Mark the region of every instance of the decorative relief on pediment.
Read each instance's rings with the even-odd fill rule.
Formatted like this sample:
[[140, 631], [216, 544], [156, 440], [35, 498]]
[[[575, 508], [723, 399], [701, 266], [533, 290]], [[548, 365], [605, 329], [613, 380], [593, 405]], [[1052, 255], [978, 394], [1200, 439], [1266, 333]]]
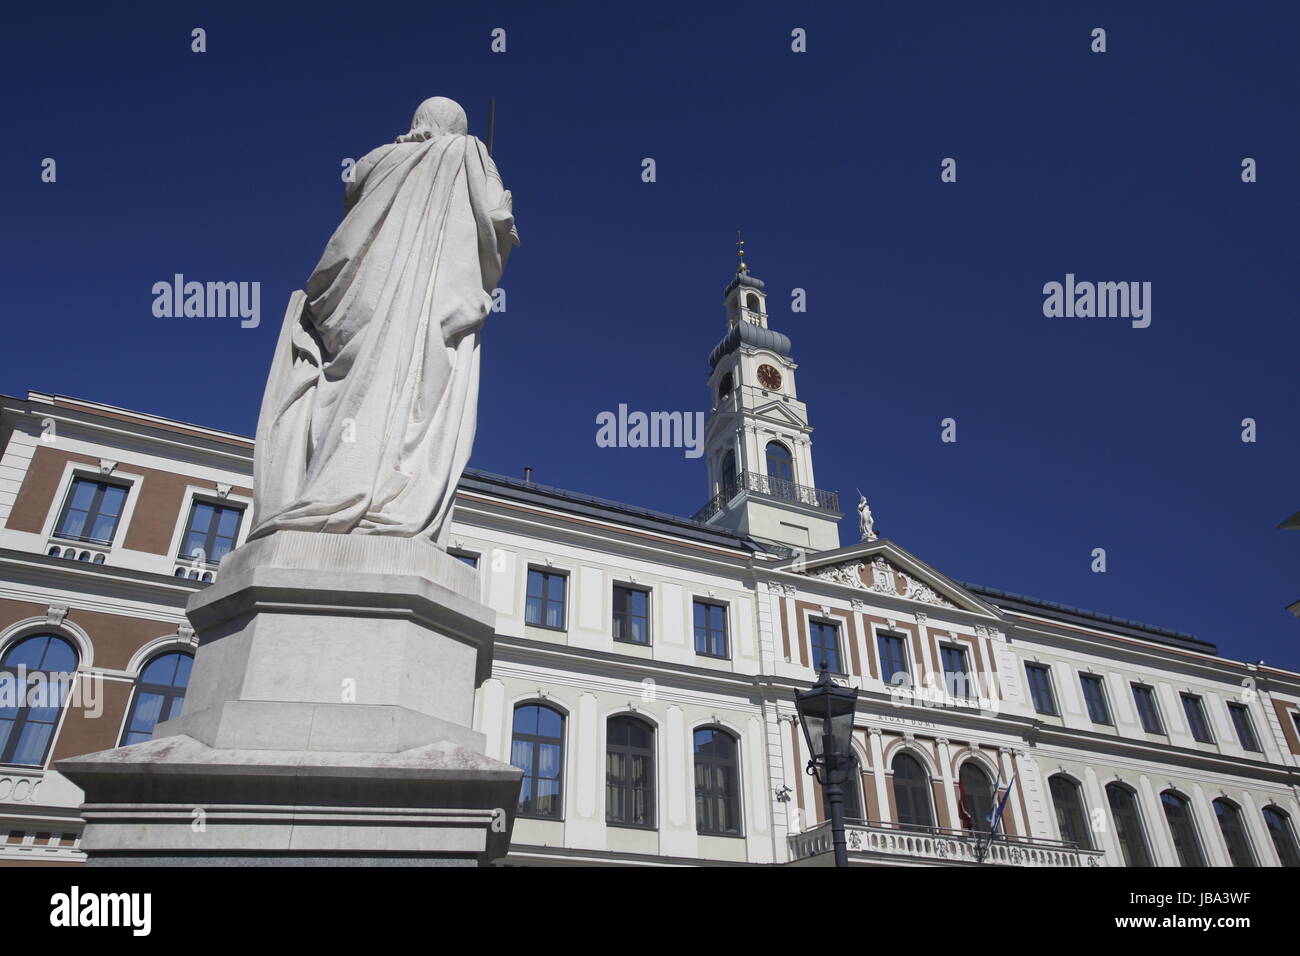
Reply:
[[851, 561], [819, 569], [811, 575], [821, 580], [891, 596], [900, 597], [941, 607], [954, 608], [959, 607], [928, 585], [894, 566], [878, 554], [869, 565], [860, 561]]
[[861, 571], [866, 566], [861, 562], [848, 562], [818, 570], [812, 576], [819, 579], [852, 587], [860, 588], [864, 587]]

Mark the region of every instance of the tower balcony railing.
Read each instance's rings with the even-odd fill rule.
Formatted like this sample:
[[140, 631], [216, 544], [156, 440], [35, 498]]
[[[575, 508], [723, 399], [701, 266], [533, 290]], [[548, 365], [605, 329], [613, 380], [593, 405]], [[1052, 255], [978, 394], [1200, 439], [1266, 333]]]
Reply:
[[[990, 865], [1032, 867], [1093, 867], [1105, 865], [1103, 851], [1079, 847], [1076, 843], [1043, 838], [1001, 834], [992, 841], [971, 831], [938, 827], [907, 827], [881, 821], [859, 820], [846, 822], [846, 840], [851, 864], [898, 862], [927, 865]], [[788, 837], [791, 861], [828, 862], [832, 851], [832, 832], [828, 823], [823, 823]]]
[[734, 497], [744, 491], [780, 500], [796, 502], [832, 514], [839, 515], [838, 496], [836, 492], [811, 487], [756, 472], [747, 471], [740, 474], [735, 481], [728, 483], [692, 516], [693, 520], [706, 522], [723, 510]]

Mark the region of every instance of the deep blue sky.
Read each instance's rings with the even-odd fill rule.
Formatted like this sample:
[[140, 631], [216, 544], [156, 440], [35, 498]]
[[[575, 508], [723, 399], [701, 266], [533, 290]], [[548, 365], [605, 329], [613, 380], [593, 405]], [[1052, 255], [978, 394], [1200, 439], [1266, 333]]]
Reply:
[[[816, 481], [852, 502], [855, 486], [867, 491], [882, 532], [950, 576], [1192, 632], [1233, 657], [1300, 668], [1300, 623], [1283, 609], [1300, 596], [1300, 534], [1274, 528], [1300, 507], [1296, 305], [1298, 5], [1161, 3], [739, 4], [241, 4], [218, 2], [8, 8], [0, 45], [4, 106], [4, 345], [0, 352], [0, 392], [54, 391], [251, 434], [284, 302], [304, 282], [340, 216], [340, 165], [405, 131], [417, 102], [436, 93], [460, 100], [483, 136], [489, 96], [498, 97], [496, 157], [513, 195], [523, 241], [506, 274], [510, 311], [492, 317], [485, 338], [476, 467], [514, 475], [530, 464], [538, 481], [688, 515], [706, 499], [705, 465], [674, 450], [597, 449], [594, 416], [607, 408], [707, 410], [707, 354], [725, 330], [719, 294], [734, 270], [734, 230], [745, 229], [753, 271], [768, 283], [774, 326], [790, 335], [813, 425]], [[1153, 325], [1140, 331], [1119, 320], [1044, 318], [1041, 287], [1070, 271], [1083, 279], [1152, 281]], [[151, 286], [177, 272], [198, 280], [261, 281], [263, 325], [246, 331], [234, 320], [153, 318]], [[789, 289], [808, 289], [809, 312], [791, 315]], [[1242, 157], [1258, 159], [1260, 182], [1240, 182]], [[1094, 26], [1108, 29], [1108, 53], [1088, 52]], [[192, 27], [208, 30], [208, 53], [189, 52]], [[806, 28], [810, 52], [790, 53], [789, 32]], [[489, 32], [508, 30], [508, 53], [489, 53]], [[939, 421], [956, 418], [959, 442], [941, 444]], [[1260, 441], [1243, 445], [1239, 422], [1256, 417]], [[940, 183], [939, 162], [957, 158], [958, 183]], [[42, 158], [58, 160], [58, 183], [39, 182]], [[658, 183], [640, 182], [640, 161], [657, 159]], [[1108, 573], [1089, 571], [1094, 547], [1108, 551]]]

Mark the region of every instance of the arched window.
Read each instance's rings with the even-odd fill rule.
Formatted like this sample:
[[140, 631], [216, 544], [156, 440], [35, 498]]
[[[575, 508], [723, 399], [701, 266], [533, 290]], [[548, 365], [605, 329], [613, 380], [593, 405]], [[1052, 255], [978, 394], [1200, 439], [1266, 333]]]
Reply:
[[540, 704], [521, 704], [515, 708], [511, 754], [511, 763], [524, 771], [520, 793], [519, 812], [521, 816], [560, 819], [562, 812], [562, 788], [564, 716], [556, 710]]
[[655, 824], [654, 807], [654, 730], [648, 723], [635, 717], [621, 716], [609, 719], [607, 726], [607, 767], [606, 800], [607, 822], [614, 825], [653, 828]]
[[1174, 791], [1166, 791], [1161, 794], [1161, 799], [1180, 865], [1186, 867], [1205, 867], [1205, 861], [1197, 835], [1189, 804], [1186, 798]]
[[1285, 812], [1274, 806], [1266, 806], [1263, 810], [1264, 819], [1281, 863], [1284, 867], [1300, 867], [1300, 849], [1297, 845], [1296, 835], [1289, 817]]
[[152, 659], [142, 670], [137, 682], [120, 746], [124, 746], [149, 740], [157, 723], [180, 716], [193, 662], [192, 654], [177, 651], [162, 654]]
[[737, 741], [732, 735], [718, 728], [704, 728], [694, 732], [694, 757], [696, 792], [697, 831], [703, 834], [740, 835], [740, 817], [738, 757]]
[[1213, 800], [1213, 806], [1233, 867], [1256, 867], [1254, 857], [1239, 808], [1232, 802], [1223, 798]]
[[984, 833], [989, 832], [991, 825], [991, 816], [994, 804], [993, 782], [987, 772], [974, 760], [967, 759], [962, 765], [959, 772], [959, 810], [962, 824], [964, 828]]
[[1126, 867], [1151, 867], [1152, 863], [1143, 829], [1136, 796], [1132, 790], [1121, 784], [1112, 782], [1106, 786], [1106, 793], [1117, 837]]
[[720, 382], [718, 392], [719, 401], [725, 399], [732, 391], [734, 387], [734, 379], [731, 372], [726, 372]]
[[722, 458], [719, 483], [720, 483], [719, 491], [729, 497], [734, 492], [737, 478], [736, 465], [734, 452], [728, 450]]
[[71, 689], [78, 663], [77, 652], [68, 640], [53, 634], [39, 634], [19, 641], [11, 647], [0, 662], [0, 679], [7, 687], [0, 708], [0, 764], [41, 767], [45, 764], [60, 715]]
[[760, 312], [760, 301], [757, 295], [751, 292], [746, 295], [745, 300], [746, 306], [751, 312], [758, 313]]
[[[772, 441], [767, 444], [766, 449], [767, 470], [769, 478], [792, 483], [794, 479], [792, 454], [782, 442]], [[789, 496], [785, 492], [773, 486], [768, 493]]]
[[905, 829], [931, 828], [935, 825], [932, 806], [930, 780], [927, 772], [918, 760], [905, 752], [900, 752], [893, 759], [891, 764], [897, 822]]
[[1093, 849], [1087, 815], [1084, 809], [1081, 786], [1075, 781], [1061, 773], [1050, 778], [1049, 785], [1055, 808], [1061, 839], [1075, 844], [1084, 849]]

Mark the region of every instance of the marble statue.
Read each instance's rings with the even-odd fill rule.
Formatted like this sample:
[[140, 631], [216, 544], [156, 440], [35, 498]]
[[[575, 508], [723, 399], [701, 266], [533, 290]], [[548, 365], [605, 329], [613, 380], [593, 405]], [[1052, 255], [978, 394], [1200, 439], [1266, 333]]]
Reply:
[[866, 498], [859, 492], [860, 499], [858, 507], [860, 530], [860, 541], [869, 542], [877, 539], [877, 535], [874, 529], [874, 519]]
[[465, 110], [449, 99], [435, 96], [419, 105], [409, 132], [363, 156], [346, 188], [343, 218], [307, 283], [286, 314], [263, 401], [256, 437], [254, 539], [285, 530], [427, 539], [445, 549], [453, 497], [475, 435], [480, 335], [511, 248], [518, 243], [511, 197], [483, 143], [469, 134]]

